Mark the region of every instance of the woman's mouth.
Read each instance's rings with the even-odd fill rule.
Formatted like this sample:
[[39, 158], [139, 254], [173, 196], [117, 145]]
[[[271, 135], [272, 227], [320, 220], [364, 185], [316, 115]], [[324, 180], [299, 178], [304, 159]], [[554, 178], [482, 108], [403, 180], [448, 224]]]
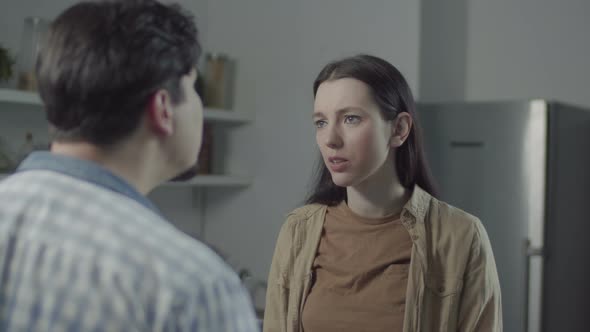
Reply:
[[349, 162], [348, 160], [340, 157], [331, 157], [327, 159], [329, 163], [329, 168], [334, 172], [342, 172], [346, 170], [347, 167], [348, 169]]

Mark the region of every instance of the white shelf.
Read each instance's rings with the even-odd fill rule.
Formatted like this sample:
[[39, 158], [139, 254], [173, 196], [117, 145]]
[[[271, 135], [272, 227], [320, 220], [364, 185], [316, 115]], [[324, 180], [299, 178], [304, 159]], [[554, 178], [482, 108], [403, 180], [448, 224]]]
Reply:
[[235, 124], [241, 124], [246, 123], [250, 121], [247, 117], [243, 115], [230, 110], [221, 110], [217, 109], [205, 108], [204, 111], [204, 117], [205, 121], [216, 123]]
[[[197, 176], [190, 180], [186, 181], [171, 181], [159, 186], [164, 188], [171, 187], [245, 187], [249, 186], [252, 182], [250, 178], [244, 177], [224, 175], [204, 175], [200, 176]], [[0, 181], [9, 176], [11, 174], [0, 173]]]
[[[244, 187], [249, 186], [252, 182], [251, 178], [227, 175], [202, 175], [187, 181], [169, 182], [165, 183], [160, 187]], [[12, 89], [0, 89], [0, 112], [9, 107], [2, 107], [2, 104], [9, 104], [29, 107], [35, 110], [40, 110], [43, 104], [37, 92], [30, 92]], [[205, 121], [210, 123], [228, 125], [237, 125], [246, 123], [250, 121], [248, 117], [235, 111], [218, 109], [204, 108], [204, 115]], [[0, 180], [9, 175], [0, 173]]]
[[249, 186], [252, 182], [251, 178], [245, 177], [226, 175], [199, 175], [190, 180], [184, 181], [171, 181], [166, 183], [161, 186], [166, 187], [245, 187]]
[[[30, 92], [13, 89], [0, 89], [0, 103], [16, 104], [41, 108], [42, 102], [37, 92]], [[205, 121], [216, 123], [235, 124], [241, 124], [249, 122], [249, 118], [241, 114], [231, 110], [227, 110], [208, 108], [204, 108], [204, 117]]]
[[0, 89], [0, 102], [4, 102], [16, 104], [20, 104], [34, 106], [42, 106], [42, 101], [37, 93], [22, 91], [14, 89]]

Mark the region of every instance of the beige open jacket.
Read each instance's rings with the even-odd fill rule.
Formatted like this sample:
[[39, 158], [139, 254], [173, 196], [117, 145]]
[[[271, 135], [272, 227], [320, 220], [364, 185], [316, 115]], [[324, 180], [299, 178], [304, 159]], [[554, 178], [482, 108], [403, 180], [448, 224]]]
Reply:
[[[477, 218], [434, 198], [420, 188], [416, 186], [409, 201], [402, 210], [401, 219], [413, 241], [412, 254], [408, 280], [403, 331], [502, 331], [501, 295], [495, 262], [487, 233]], [[312, 204], [297, 209], [290, 213], [279, 234], [269, 276], [263, 328], [264, 332], [302, 332], [301, 315], [303, 306], [310, 289], [313, 274], [311, 269], [319, 243], [325, 217], [326, 205]]]

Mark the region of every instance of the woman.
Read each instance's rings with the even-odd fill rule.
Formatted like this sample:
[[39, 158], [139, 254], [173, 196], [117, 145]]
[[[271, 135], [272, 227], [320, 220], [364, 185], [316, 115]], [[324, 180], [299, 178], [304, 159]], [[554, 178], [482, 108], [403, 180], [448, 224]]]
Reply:
[[436, 199], [434, 188], [426, 163], [412, 94], [403, 76], [394, 66], [379, 58], [367, 55], [360, 55], [328, 64], [319, 74], [313, 86], [315, 99], [313, 117], [316, 128], [316, 139], [322, 158], [317, 184], [306, 205], [290, 213], [279, 234], [269, 276], [263, 331], [307, 332], [356, 331], [501, 331], [501, 306], [499, 282], [491, 247], [485, 230], [477, 218]]

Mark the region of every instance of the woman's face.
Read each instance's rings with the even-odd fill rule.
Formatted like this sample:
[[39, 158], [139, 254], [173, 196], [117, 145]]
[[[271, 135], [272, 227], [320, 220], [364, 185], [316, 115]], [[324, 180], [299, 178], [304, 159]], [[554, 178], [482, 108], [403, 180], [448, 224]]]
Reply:
[[391, 149], [391, 140], [393, 131], [392, 122], [384, 119], [373, 97], [369, 86], [358, 80], [350, 78], [343, 78], [322, 83], [318, 88], [315, 99], [313, 117], [316, 128], [316, 141], [322, 155], [324, 162], [331, 174], [333, 182], [337, 185], [343, 187], [359, 185], [376, 174], [383, 166], [392, 167], [393, 161], [390, 157]]

